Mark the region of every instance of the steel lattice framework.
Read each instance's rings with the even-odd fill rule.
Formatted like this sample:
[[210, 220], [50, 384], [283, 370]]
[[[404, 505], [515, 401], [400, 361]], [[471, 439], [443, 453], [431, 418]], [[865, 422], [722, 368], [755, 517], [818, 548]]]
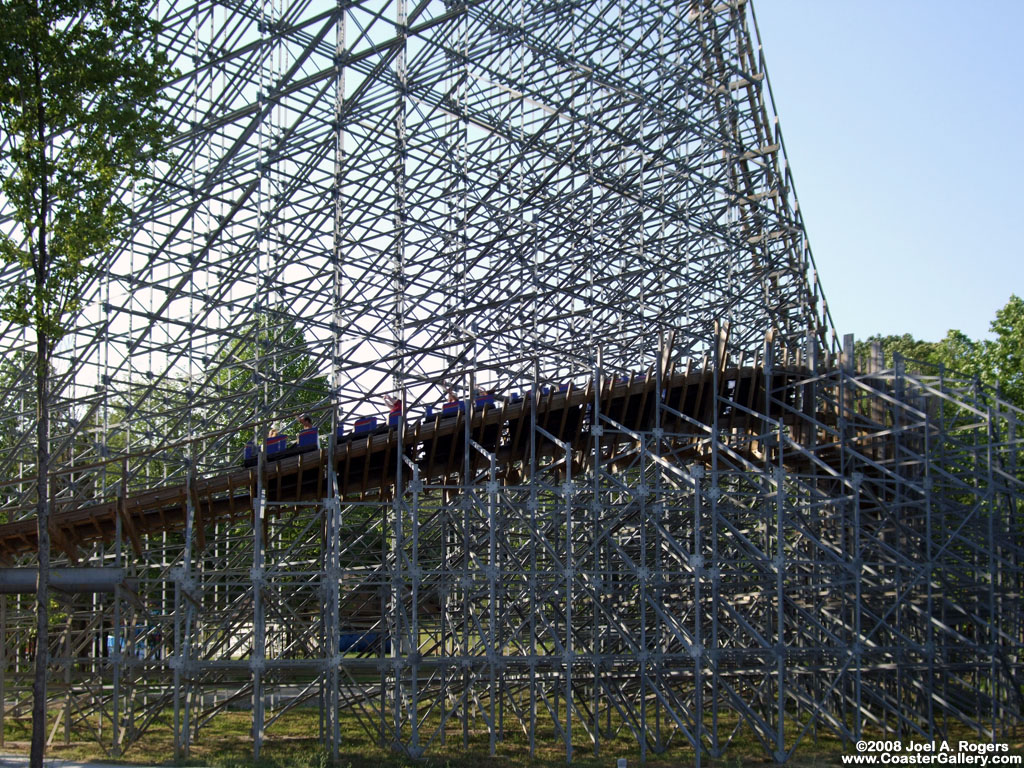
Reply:
[[[213, 715], [240, 701], [251, 705], [256, 753], [284, 711], [317, 702], [325, 745], [338, 749], [340, 717], [352, 716], [382, 742], [414, 755], [483, 730], [492, 746], [517, 732], [587, 751], [628, 732], [644, 754], [685, 744], [716, 757], [744, 730], [781, 762], [820, 728], [852, 741], [873, 732], [928, 739], [961, 722], [986, 739], [1005, 734], [1023, 715], [1021, 412], [978, 384], [917, 366], [860, 364], [837, 342], [806, 241], [749, 2], [371, 0], [170, 1], [153, 8], [180, 75], [166, 90], [178, 136], [150, 191], [132, 195], [130, 236], [98, 271], [54, 367], [56, 559], [126, 573], [109, 591], [61, 596], [51, 689], [66, 739], [86, 733], [117, 753], [172, 709], [177, 750], [185, 754]], [[32, 564], [32, 333], [4, 326], [1, 556], [9, 565]], [[32, 639], [29, 598], [0, 599], [0, 722], [28, 707]], [[257, 442], [305, 409], [321, 427], [321, 451], [242, 469], [245, 440]], [[335, 429], [381, 409], [382, 394], [405, 401], [405, 424], [372, 437], [335, 441]], [[449, 421], [427, 413], [451, 389], [465, 404]], [[499, 407], [475, 401], [478, 387], [499, 394]]]

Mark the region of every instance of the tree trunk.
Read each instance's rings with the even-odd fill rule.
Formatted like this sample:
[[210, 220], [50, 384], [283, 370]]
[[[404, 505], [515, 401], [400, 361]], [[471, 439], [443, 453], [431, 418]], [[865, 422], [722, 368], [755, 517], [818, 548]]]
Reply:
[[45, 334], [37, 329], [37, 358], [36, 379], [37, 407], [37, 454], [38, 488], [37, 504], [38, 570], [36, 601], [37, 618], [35, 674], [33, 686], [32, 729], [30, 759], [30, 768], [42, 768], [44, 755], [46, 732], [46, 679], [48, 664], [48, 595], [50, 560], [50, 539], [49, 526], [50, 489], [48, 480], [50, 459], [49, 446], [48, 381], [48, 340]]
[[49, 180], [47, 163], [46, 120], [43, 92], [43, 69], [37, 49], [33, 57], [36, 103], [36, 128], [40, 151], [41, 184], [38, 217], [38, 243], [35, 255], [34, 272], [35, 288], [33, 302], [37, 346], [36, 363], [37, 425], [37, 512], [38, 572], [36, 605], [37, 615], [36, 664], [33, 686], [32, 729], [30, 756], [30, 768], [43, 768], [46, 732], [48, 647], [48, 595], [50, 564], [50, 543], [49, 522], [50, 500], [49, 467], [50, 462], [48, 378], [52, 341], [46, 327], [45, 289], [50, 268], [48, 248]]

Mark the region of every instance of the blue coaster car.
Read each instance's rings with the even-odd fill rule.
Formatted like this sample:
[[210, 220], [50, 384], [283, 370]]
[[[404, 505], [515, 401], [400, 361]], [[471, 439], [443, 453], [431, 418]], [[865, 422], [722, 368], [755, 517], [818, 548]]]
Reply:
[[306, 429], [299, 432], [297, 444], [300, 448], [313, 449], [318, 447], [318, 431], [315, 427], [311, 429]]
[[288, 441], [288, 435], [276, 435], [278, 436], [268, 437], [265, 441], [266, 453], [268, 457], [272, 457], [282, 452], [286, 449]]
[[465, 405], [461, 400], [453, 403], [445, 403], [442, 407], [442, 418], [454, 416], [461, 412], [465, 411]]
[[353, 433], [357, 435], [371, 432], [376, 429], [377, 423], [377, 417], [363, 417], [355, 421], [353, 429]]

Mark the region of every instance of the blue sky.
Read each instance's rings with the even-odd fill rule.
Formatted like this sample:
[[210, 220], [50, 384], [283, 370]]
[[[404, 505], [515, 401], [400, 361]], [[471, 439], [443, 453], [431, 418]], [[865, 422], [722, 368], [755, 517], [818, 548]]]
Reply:
[[1024, 136], [1024, 58], [1020, 37], [1024, 24], [1024, 0], [996, 0], [982, 5], [942, 0], [759, 0], [755, 6], [768, 72], [801, 207], [820, 275], [838, 332], [864, 338], [875, 333], [909, 333], [924, 340], [937, 340], [954, 327], [974, 338], [987, 337], [990, 322], [1012, 293], [1024, 295], [1024, 216], [1021, 188], [1021, 146]]

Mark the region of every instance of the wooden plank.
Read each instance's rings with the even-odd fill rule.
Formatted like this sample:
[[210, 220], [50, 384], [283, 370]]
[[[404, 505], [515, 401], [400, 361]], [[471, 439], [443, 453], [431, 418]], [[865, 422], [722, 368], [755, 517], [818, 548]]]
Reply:
[[303, 479], [305, 473], [304, 454], [298, 454], [295, 471], [296, 484], [295, 482], [295, 501], [299, 501], [301, 497], [301, 490]]
[[649, 369], [646, 376], [643, 389], [641, 393], [639, 406], [637, 416], [641, 423], [633, 426], [637, 427], [645, 427], [643, 422], [646, 406], [652, 387], [655, 383], [654, 369]]
[[704, 405], [705, 391], [711, 389], [707, 385], [711, 379], [709, 365], [710, 360], [706, 353], [702, 360], [702, 370], [698, 382], [693, 414], [689, 414], [695, 419], [705, 424], [711, 423], [708, 418], [711, 409]]
[[[511, 437], [511, 445], [513, 451], [519, 445], [523, 434], [524, 425], [527, 420], [527, 401], [523, 399], [519, 408], [519, 416], [516, 422], [515, 430]], [[518, 460], [522, 463], [526, 462], [527, 451], [525, 450], [518, 456], [512, 456], [510, 460]]]
[[[206, 548], [204, 517], [202, 511], [202, 507], [201, 500], [197, 491], [195, 478], [194, 475], [188, 485], [190, 496], [190, 501], [194, 512], [193, 527], [193, 532], [200, 552]], [[187, 516], [187, 507], [182, 510]]]
[[249, 518], [250, 527], [255, 525], [255, 506], [258, 495], [258, 464], [257, 467], [251, 468], [249, 474], [250, 497]]
[[[386, 441], [381, 464], [381, 476], [378, 485], [378, 493], [381, 500], [385, 500], [385, 490], [390, 484], [388, 481], [388, 471], [390, 466], [392, 453], [394, 448], [394, 442], [393, 437], [396, 433], [395, 430], [389, 430], [386, 436]], [[396, 488], [396, 493], [400, 492]]]
[[369, 446], [370, 447], [371, 436], [367, 436], [364, 444], [366, 448], [363, 452], [364, 454], [364, 463], [362, 480], [360, 486], [360, 499], [365, 499], [368, 488], [369, 482], [370, 454]]
[[127, 497], [122, 495], [118, 504], [118, 512], [121, 517], [123, 526], [128, 535], [133, 550], [138, 558], [143, 558], [144, 550], [132, 516], [128, 513], [127, 504]]
[[[688, 359], [682, 375], [682, 381], [678, 389], [679, 394], [674, 406], [675, 410], [681, 413], [686, 413], [686, 404], [690, 390], [693, 385], [690, 380], [691, 375], [692, 361]], [[683, 425], [682, 421], [676, 416], [670, 416], [670, 418], [673, 429], [681, 429]]]
[[463, 426], [464, 420], [464, 414], [461, 410], [455, 417], [455, 429], [452, 430], [452, 438], [450, 443], [449, 454], [445, 467], [444, 478], [444, 482], [447, 483], [447, 479], [455, 472], [455, 451], [458, 441], [456, 437], [458, 433], [458, 428]]
[[437, 415], [432, 426], [430, 445], [425, 466], [430, 473], [436, 459], [436, 452], [438, 440], [437, 437], [437, 426], [440, 419], [440, 415]]
[[79, 565], [76, 548], [64, 533], [62, 529], [56, 525], [50, 524], [49, 529], [52, 541], [66, 554], [73, 565]]

